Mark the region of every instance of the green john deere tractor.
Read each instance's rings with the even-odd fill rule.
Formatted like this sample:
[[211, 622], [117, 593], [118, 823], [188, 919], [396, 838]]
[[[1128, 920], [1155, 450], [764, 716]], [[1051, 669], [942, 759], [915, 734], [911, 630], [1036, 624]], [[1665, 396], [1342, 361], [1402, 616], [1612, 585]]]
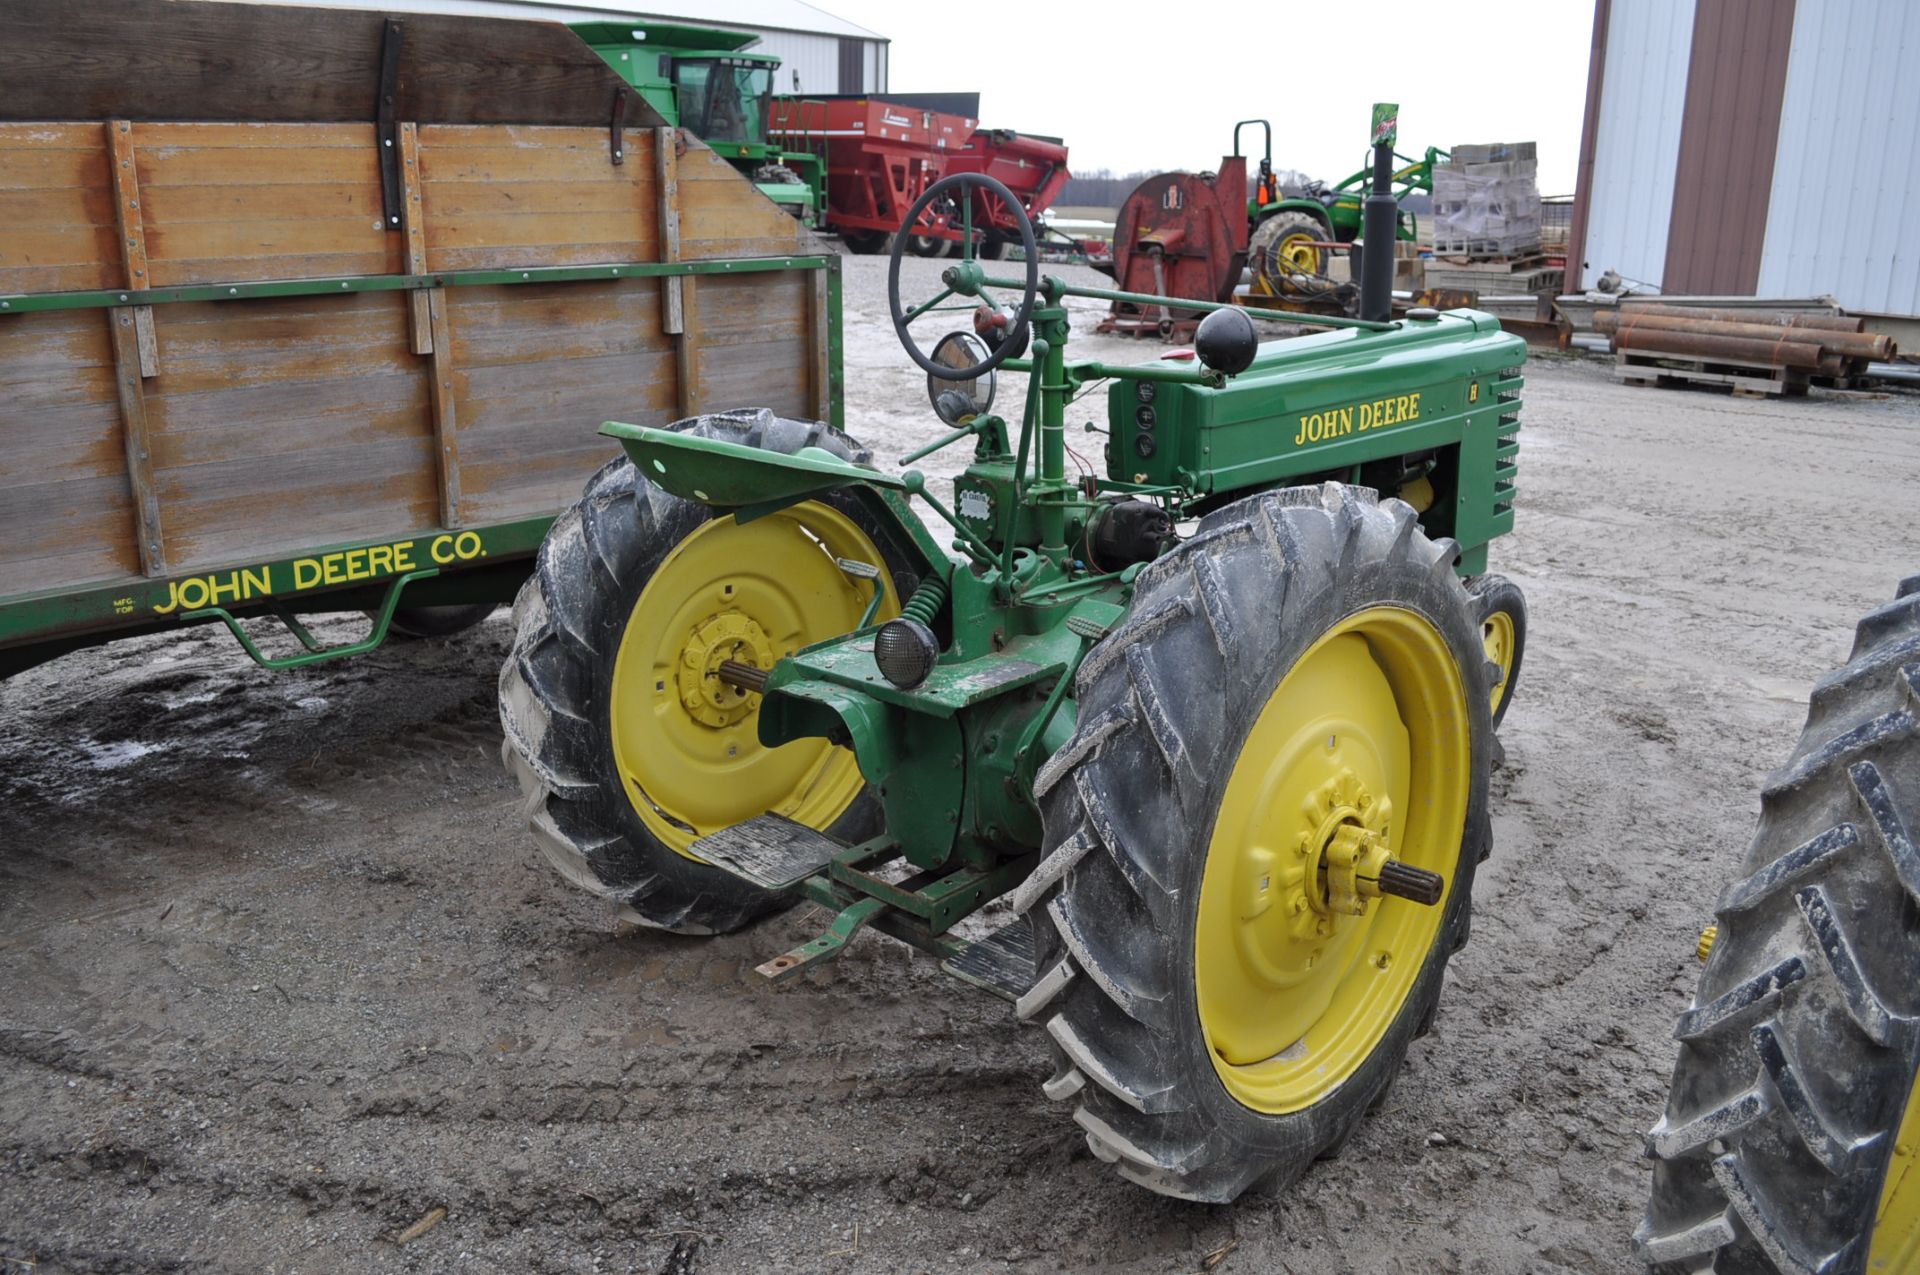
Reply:
[[[968, 248], [930, 299], [904, 302], [897, 241], [888, 285], [895, 324], [950, 431], [911, 458], [967, 442], [974, 458], [945, 498], [918, 472], [881, 473], [852, 439], [827, 426], [750, 411], [704, 416], [665, 430], [605, 424], [625, 451], [556, 522], [516, 607], [517, 639], [500, 681], [506, 760], [524, 786], [534, 833], [560, 871], [647, 924], [693, 935], [730, 930], [803, 898], [833, 913], [825, 933], [759, 967], [782, 982], [838, 955], [862, 928], [913, 943], [1044, 1030], [1057, 1065], [1044, 1093], [1070, 1106], [1094, 1153], [1132, 1181], [1177, 1197], [1226, 1202], [1260, 1179], [1292, 1177], [1339, 1145], [1388, 1091], [1410, 1042], [1431, 1025], [1447, 959], [1468, 937], [1472, 875], [1489, 850], [1488, 780], [1494, 729], [1520, 668], [1525, 615], [1517, 589], [1486, 571], [1489, 542], [1511, 527], [1523, 343], [1471, 310], [1388, 318], [1390, 260], [1365, 280], [1363, 318], [1315, 320], [1332, 331], [1258, 345], [1247, 311], [1213, 305], [1197, 336], [1198, 365], [1070, 360], [1065, 297], [1148, 299], [1041, 278], [1032, 227], [999, 182], [966, 173], [933, 184], [919, 200], [997, 198], [1019, 224], [1025, 272], [999, 275]], [[1068, 472], [1068, 410], [1105, 384], [1105, 473]], [[948, 310], [973, 314], [975, 330], [922, 350], [913, 325]], [[1017, 423], [990, 411], [997, 373], [1025, 374], [1029, 393]], [[1368, 213], [1390, 226], [1394, 205], [1382, 179]], [[936, 537], [909, 506], [917, 499], [952, 530]]]
[[[1279, 279], [1284, 272], [1313, 276], [1329, 274], [1327, 243], [1350, 243], [1361, 236], [1364, 200], [1372, 175], [1371, 167], [1361, 169], [1333, 187], [1315, 180], [1299, 191], [1282, 191], [1272, 169], [1272, 129], [1269, 121], [1257, 119], [1236, 123], [1233, 155], [1241, 155], [1241, 129], [1257, 124], [1265, 138], [1262, 156], [1248, 201], [1248, 217], [1251, 230], [1248, 259], [1258, 273]], [[1429, 146], [1419, 160], [1396, 154], [1392, 159], [1400, 165], [1389, 174], [1396, 201], [1416, 191], [1431, 193], [1434, 164], [1449, 157], [1446, 152]], [[1418, 238], [1417, 218], [1403, 210], [1396, 213], [1394, 236], [1411, 243]]]

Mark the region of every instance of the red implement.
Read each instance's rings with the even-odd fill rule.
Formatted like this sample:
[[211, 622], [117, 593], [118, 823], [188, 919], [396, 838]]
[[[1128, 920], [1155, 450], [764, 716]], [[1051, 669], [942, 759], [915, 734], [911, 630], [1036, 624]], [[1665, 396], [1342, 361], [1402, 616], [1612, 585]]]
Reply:
[[[1037, 228], [1041, 213], [1051, 205], [1069, 179], [1067, 147], [1058, 140], [1001, 129], [982, 129], [975, 131], [965, 147], [948, 164], [948, 172], [978, 172], [997, 179], [1019, 198]], [[983, 192], [975, 191], [974, 227], [997, 237], [1000, 244], [1017, 237], [1018, 231], [1010, 212]], [[986, 256], [998, 256], [996, 239], [989, 238]], [[942, 237], [957, 238], [957, 233]]]
[[[1113, 244], [1113, 275], [1122, 291], [1216, 302], [1230, 301], [1245, 266], [1248, 247], [1246, 163], [1242, 157], [1223, 158], [1218, 174], [1165, 173], [1147, 179], [1130, 194], [1119, 210]], [[1116, 301], [1097, 331], [1139, 336], [1156, 335], [1169, 340], [1188, 340], [1202, 314], [1173, 307]]]
[[906, 212], [926, 188], [949, 172], [952, 161], [974, 134], [977, 120], [871, 97], [812, 99], [774, 99], [769, 112], [769, 135], [787, 149], [812, 151], [825, 157], [827, 224], [858, 247], [899, 229]]

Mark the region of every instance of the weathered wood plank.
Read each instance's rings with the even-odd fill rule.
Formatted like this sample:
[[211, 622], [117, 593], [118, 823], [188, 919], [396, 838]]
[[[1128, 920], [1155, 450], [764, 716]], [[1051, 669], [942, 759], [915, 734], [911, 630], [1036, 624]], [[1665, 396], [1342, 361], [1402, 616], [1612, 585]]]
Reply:
[[434, 456], [438, 481], [440, 525], [449, 528], [461, 527], [461, 481], [457, 426], [458, 422], [451, 338], [449, 334], [445, 290], [437, 287], [429, 292], [433, 350], [430, 366], [430, 399], [434, 438]]
[[[182, 126], [169, 124], [142, 124], [141, 185], [148, 189], [230, 186], [276, 187], [318, 185], [360, 187], [370, 184], [377, 192], [379, 184], [379, 161], [373, 147], [372, 125], [288, 125], [291, 135], [285, 144], [242, 146], [172, 145], [165, 140], [168, 131]], [[346, 129], [364, 135], [365, 141], [353, 146], [306, 146], [301, 135], [318, 142], [335, 129]], [[242, 136], [245, 126], [229, 126]], [[145, 141], [149, 129], [158, 135]]]
[[[402, 214], [407, 273], [414, 275], [425, 274], [428, 269], [419, 155], [418, 124], [405, 122], [398, 127], [401, 150], [400, 177], [402, 192]], [[431, 355], [434, 351], [430, 300], [424, 292], [416, 292], [409, 297], [411, 348], [416, 355]]]
[[702, 285], [694, 276], [683, 278], [682, 327], [676, 339], [675, 354], [676, 358], [677, 416], [683, 419], [699, 414], [705, 401], [702, 383], [702, 343], [704, 332], [701, 310]]
[[807, 273], [807, 330], [803, 337], [807, 346], [810, 387], [810, 414], [814, 420], [827, 421], [832, 419], [831, 407], [828, 271], [816, 270]]
[[341, 540], [412, 533], [434, 527], [438, 511], [430, 438], [395, 438], [375, 445], [317, 449], [304, 454], [299, 466], [287, 466], [272, 458], [248, 457], [164, 472], [159, 475], [170, 516], [169, 547], [181, 570], [260, 559]]
[[126, 471], [119, 410], [109, 384], [109, 398], [103, 402], [86, 402], [28, 409], [12, 407], [0, 414], [0, 490], [40, 484], [55, 476], [94, 477], [119, 477]]
[[0, 596], [117, 578], [139, 579], [141, 565], [135, 546], [135, 522], [124, 472], [101, 476], [60, 477], [10, 490], [0, 504]]
[[[150, 287], [144, 221], [135, 163], [135, 150], [131, 121], [114, 119], [105, 125], [115, 197], [115, 212], [123, 280], [122, 286], [138, 290]], [[158, 365], [153, 308], [149, 306], [136, 306], [132, 310], [140, 373], [144, 379], [158, 375]]]
[[121, 413], [126, 464], [137, 519], [136, 536], [141, 571], [150, 578], [164, 574], [169, 570], [162, 524], [160, 501], [154, 484], [150, 450], [150, 442], [132, 307], [115, 307], [104, 312], [114, 350], [118, 399]]
[[623, 352], [666, 352], [672, 341], [659, 331], [658, 281], [649, 279], [624, 279], [607, 281], [452, 290], [448, 298], [455, 358], [462, 367], [571, 359]]
[[154, 431], [154, 464], [163, 469], [214, 462], [242, 455], [271, 455], [293, 457], [310, 450], [348, 444], [367, 445], [392, 437], [425, 438], [428, 434], [429, 405], [426, 385], [416, 372], [314, 384], [262, 386], [249, 390], [158, 397], [148, 401], [149, 419]]
[[[678, 173], [679, 129], [663, 127], [655, 132], [655, 145], [657, 160], [656, 188], [657, 220], [659, 227], [659, 258], [663, 263], [680, 261], [681, 235]], [[677, 335], [684, 331], [684, 279], [678, 275], [666, 278], [662, 299], [662, 324], [664, 332]]]
[[[364, 119], [371, 113], [373, 88], [379, 81], [383, 14], [356, 10], [256, 4], [180, 5], [160, 0], [118, 0], [87, 6], [67, 0], [8, 0], [6, 41], [0, 43], [0, 81], [10, 89], [0, 108], [2, 118], [99, 119], [142, 112], [159, 119], [299, 121]], [[399, 59], [395, 119], [470, 123], [526, 122], [606, 127], [614, 94], [623, 86], [616, 73], [576, 36], [554, 23], [409, 12]], [[659, 117], [642, 101], [630, 100], [627, 117], [637, 125], [655, 125]]]

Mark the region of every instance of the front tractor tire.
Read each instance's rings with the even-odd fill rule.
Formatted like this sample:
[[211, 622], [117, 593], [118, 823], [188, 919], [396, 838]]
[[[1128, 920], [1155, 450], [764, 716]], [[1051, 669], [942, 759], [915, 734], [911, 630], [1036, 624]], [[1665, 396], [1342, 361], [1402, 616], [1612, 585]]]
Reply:
[[1738, 878], [1721, 892], [1698, 989], [1674, 1032], [1681, 1046], [1663, 1116], [1647, 1138], [1654, 1165], [1650, 1202], [1634, 1241], [1640, 1257], [1661, 1271], [1713, 1270], [1721, 1275], [1898, 1275], [1920, 1267], [1920, 852], [1920, 574], [1903, 581], [1895, 600], [1861, 619], [1848, 663], [1815, 685], [1800, 742], [1762, 790], [1760, 817]]
[[[878, 617], [896, 615], [907, 559], [890, 530], [852, 495], [838, 492], [740, 525], [703, 504], [674, 497], [647, 481], [624, 456], [592, 476], [581, 500], [555, 520], [514, 606], [515, 642], [498, 681], [504, 761], [521, 785], [532, 836], [564, 879], [615, 902], [628, 921], [683, 933], [722, 933], [738, 928], [788, 901], [695, 858], [689, 848], [696, 838], [772, 810], [852, 844], [877, 832], [880, 812], [848, 750], [817, 739], [764, 749], [756, 737], [759, 697], [717, 677], [718, 665], [729, 659], [763, 668], [796, 649], [855, 629], [876, 587], [882, 594]], [[707, 415], [675, 426], [695, 434], [785, 453], [816, 447], [861, 464], [871, 455], [829, 425], [782, 419], [764, 411]], [[880, 568], [873, 581], [842, 569], [836, 558]]]
[[[1292, 1181], [1317, 1158], [1333, 1153], [1388, 1090], [1410, 1044], [1432, 1022], [1448, 957], [1467, 939], [1473, 871], [1488, 851], [1489, 683], [1477, 607], [1454, 572], [1457, 547], [1425, 538], [1409, 505], [1335, 483], [1256, 496], [1207, 515], [1193, 537], [1143, 571], [1129, 615], [1090, 652], [1077, 677], [1077, 730], [1035, 777], [1045, 828], [1043, 859], [1012, 900], [1032, 923], [1037, 979], [1017, 1013], [1047, 1030], [1057, 1069], [1044, 1092], [1070, 1104], [1094, 1154], [1130, 1180], [1172, 1197], [1226, 1203], [1259, 1181]], [[1367, 895], [1362, 863], [1370, 846], [1375, 883], [1399, 873], [1425, 874], [1435, 903]]]

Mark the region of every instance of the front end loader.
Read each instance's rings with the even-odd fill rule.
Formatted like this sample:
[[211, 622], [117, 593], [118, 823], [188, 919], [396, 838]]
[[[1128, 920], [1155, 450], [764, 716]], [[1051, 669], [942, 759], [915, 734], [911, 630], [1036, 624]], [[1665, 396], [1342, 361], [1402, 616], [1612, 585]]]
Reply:
[[[1315, 320], [1329, 331], [1259, 345], [1248, 312], [1212, 304], [1196, 336], [1197, 361], [1122, 366], [1069, 358], [1067, 296], [1160, 301], [1041, 277], [1032, 227], [1009, 191], [984, 174], [939, 181], [920, 201], [996, 199], [1020, 229], [1024, 264], [1003, 275], [977, 256], [972, 225], [936, 296], [905, 302], [896, 243], [888, 288], [895, 324], [949, 432], [907, 462], [949, 445], [971, 445], [973, 460], [946, 494], [915, 470], [887, 475], [844, 433], [762, 411], [706, 415], [663, 430], [607, 423], [624, 451], [556, 523], [516, 609], [518, 636], [500, 682], [506, 760], [526, 788], [533, 832], [562, 873], [647, 924], [689, 934], [731, 930], [802, 898], [832, 912], [825, 932], [759, 967], [772, 980], [794, 980], [870, 929], [917, 946], [1045, 1032], [1056, 1066], [1043, 1091], [1071, 1108], [1094, 1154], [1134, 1182], [1179, 1198], [1227, 1202], [1261, 1179], [1288, 1179], [1339, 1145], [1388, 1089], [1411, 1041], [1432, 1023], [1447, 958], [1467, 939], [1473, 871], [1489, 851], [1488, 782], [1495, 719], [1511, 697], [1526, 627], [1518, 589], [1486, 571], [1489, 543], [1511, 527], [1523, 343], [1471, 310], [1388, 318], [1387, 276], [1369, 278], [1361, 318]], [[1105, 470], [1069, 472], [1068, 413], [1104, 385]], [[949, 310], [974, 316], [973, 329], [923, 351], [913, 325]], [[1002, 372], [1028, 378], [1019, 420], [993, 414], [993, 381]], [[998, 900], [999, 929], [967, 940], [955, 925]], [[1390, 235], [1394, 201], [1382, 184], [1369, 211]], [[911, 507], [917, 500], [950, 530], [936, 537]]]

